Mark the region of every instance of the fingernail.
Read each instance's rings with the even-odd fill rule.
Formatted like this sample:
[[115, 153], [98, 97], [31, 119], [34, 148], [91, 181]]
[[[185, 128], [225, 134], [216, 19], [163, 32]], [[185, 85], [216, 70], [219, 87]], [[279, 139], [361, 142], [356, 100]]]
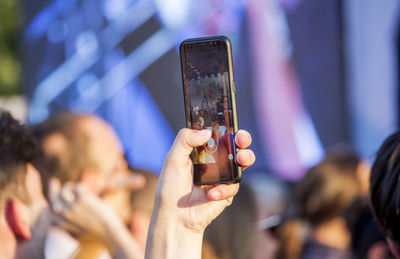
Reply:
[[245, 136], [245, 140], [247, 144], [248, 143], [250, 142], [250, 138], [248, 134], [247, 134], [243, 131], [240, 133]]
[[198, 134], [202, 136], [206, 136], [210, 134], [210, 130], [206, 129], [205, 129], [198, 131]]
[[241, 162], [241, 164], [246, 164], [250, 163], [251, 159], [251, 155], [250, 154], [246, 152], [244, 153], [240, 152], [240, 156], [243, 157], [239, 160], [243, 160]]
[[251, 154], [249, 153], [247, 153], [247, 161], [249, 164], [252, 158]]

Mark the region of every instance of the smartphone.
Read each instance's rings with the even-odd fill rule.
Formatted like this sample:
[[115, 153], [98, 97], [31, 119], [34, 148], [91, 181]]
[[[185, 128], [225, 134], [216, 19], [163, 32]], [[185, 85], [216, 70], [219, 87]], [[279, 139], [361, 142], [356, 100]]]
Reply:
[[188, 128], [200, 130], [203, 129], [208, 129], [212, 132], [210, 140], [204, 145], [193, 149], [191, 156], [194, 168], [194, 183], [197, 185], [209, 185], [223, 183], [235, 183], [240, 181], [242, 177], [242, 169], [236, 161], [236, 154], [238, 150], [235, 144], [234, 138], [235, 134], [238, 130], [238, 124], [236, 106], [235, 85], [234, 80], [231, 44], [228, 38], [224, 36], [215, 36], [213, 37], [187, 39], [181, 43], [180, 48], [181, 65], [185, 107], [186, 123]]

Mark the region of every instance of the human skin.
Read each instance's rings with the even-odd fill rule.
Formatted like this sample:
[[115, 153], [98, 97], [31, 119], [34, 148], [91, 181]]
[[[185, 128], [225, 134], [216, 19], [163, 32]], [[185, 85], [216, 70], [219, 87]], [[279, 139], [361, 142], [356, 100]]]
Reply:
[[133, 238], [117, 213], [109, 208], [99, 197], [92, 193], [86, 186], [81, 183], [77, 184], [71, 183], [67, 183], [63, 187], [57, 179], [51, 179], [49, 186], [49, 196], [56, 218], [54, 219], [56, 224], [74, 232], [87, 233], [105, 245], [113, 258], [143, 258], [143, 253], [138, 244]]
[[[204, 144], [211, 138], [211, 132], [208, 130], [200, 130], [182, 129], [179, 133], [166, 159], [156, 191], [155, 202], [151, 221], [149, 229], [145, 258], [149, 259], [154, 258], [201, 258], [201, 251], [203, 235], [205, 229], [226, 207], [230, 205], [239, 188], [239, 184], [222, 184], [204, 187], [197, 186], [193, 184], [193, 165], [189, 156], [193, 148]], [[237, 154], [237, 161], [244, 169], [256, 162], [254, 154], [251, 150], [246, 149], [251, 143], [251, 136], [247, 131], [239, 130], [235, 137], [236, 145], [241, 149]]]
[[42, 187], [39, 173], [33, 165], [29, 163], [26, 166], [26, 174], [24, 179], [25, 189], [30, 201], [29, 203], [25, 203], [17, 197], [11, 198], [4, 204], [4, 208], [0, 210], [0, 258], [43, 258], [44, 242], [49, 225], [49, 218], [48, 205], [42, 191]]
[[[184, 129], [178, 135], [166, 159], [156, 192], [155, 202], [146, 249], [146, 258], [200, 258], [203, 233], [206, 226], [217, 216], [222, 212], [225, 207], [231, 204], [233, 197], [238, 192], [239, 184], [224, 184], [206, 187], [193, 186], [192, 163], [189, 156], [194, 145], [203, 145], [212, 136], [209, 130], [200, 131]], [[76, 184], [68, 183], [61, 187], [59, 180], [53, 179], [50, 184], [49, 194], [52, 206], [58, 208], [56, 213], [63, 226], [67, 229], [72, 228], [91, 233], [105, 243], [113, 258], [143, 258], [139, 245], [129, 234], [127, 230], [115, 213], [107, 208], [104, 203], [83, 184]], [[255, 158], [253, 152], [249, 150], [240, 150], [237, 155], [238, 163], [245, 168], [254, 163]], [[238, 131], [236, 138], [236, 144], [241, 148], [245, 148], [251, 144], [251, 136], [246, 131]]]

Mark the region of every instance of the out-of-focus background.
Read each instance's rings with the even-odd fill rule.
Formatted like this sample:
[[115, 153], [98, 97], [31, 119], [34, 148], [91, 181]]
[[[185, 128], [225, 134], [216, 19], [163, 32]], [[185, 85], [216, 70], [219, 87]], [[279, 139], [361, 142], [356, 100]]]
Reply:
[[399, 119], [399, 66], [399, 2], [395, 0], [378, 1], [366, 0], [206, 0], [199, 1], [188, 0], [1, 0], [0, 8], [0, 107], [8, 109], [20, 119], [33, 124], [40, 122], [53, 113], [64, 109], [97, 114], [112, 124], [122, 141], [129, 161], [135, 166], [159, 172], [168, 149], [177, 131], [184, 126], [184, 109], [178, 48], [180, 42], [186, 38], [213, 35], [226, 35], [232, 40], [240, 127], [251, 132], [257, 160], [252, 170], [270, 173], [287, 180], [298, 180], [308, 167], [319, 161], [327, 148], [339, 143], [349, 143], [366, 159], [372, 159], [382, 140], [397, 127]]

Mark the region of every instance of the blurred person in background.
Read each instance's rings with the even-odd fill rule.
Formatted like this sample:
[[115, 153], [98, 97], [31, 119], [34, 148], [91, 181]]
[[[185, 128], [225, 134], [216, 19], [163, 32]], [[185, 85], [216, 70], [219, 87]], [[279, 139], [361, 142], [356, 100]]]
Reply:
[[44, 242], [49, 225], [49, 216], [47, 202], [42, 192], [40, 174], [33, 165], [38, 149], [33, 139], [26, 129], [7, 112], [0, 110], [0, 258], [44, 258]]
[[[68, 182], [62, 186], [58, 179], [53, 178], [49, 182], [49, 188], [48, 195], [53, 212], [53, 221], [56, 225], [70, 233], [75, 234], [80, 242], [85, 241], [85, 243], [80, 243], [80, 247], [70, 254], [70, 258], [112, 258], [116, 259], [121, 258], [143, 258], [143, 252], [140, 248], [138, 243], [133, 239], [119, 215], [102, 201], [99, 197], [91, 192], [86, 186], [81, 183], [73, 184]], [[93, 241], [99, 242], [108, 250], [91, 250]], [[69, 252], [69, 251], [60, 249], [58, 254], [54, 254], [50, 256], [46, 256], [46, 258], [60, 258], [65, 256], [64, 251]], [[79, 257], [82, 248], [89, 250], [88, 257]], [[47, 238], [46, 245], [58, 244], [55, 242], [49, 244]], [[58, 242], [64, 241], [57, 236], [52, 237], [59, 238]]]
[[303, 245], [309, 234], [309, 231], [307, 223], [304, 220], [297, 217], [293, 217], [295, 218], [284, 219], [281, 224], [278, 230], [278, 237], [280, 241], [280, 246], [278, 250], [277, 257], [279, 259], [298, 259], [300, 256], [303, 246]]
[[255, 247], [257, 228], [257, 210], [256, 203], [252, 191], [246, 184], [242, 183], [238, 193], [231, 206], [227, 208], [205, 229], [203, 251], [202, 259], [211, 259], [215, 258], [222, 259], [245, 259], [254, 258]]
[[158, 175], [150, 171], [144, 170], [135, 169], [134, 171], [139, 174], [144, 176], [146, 182], [144, 188], [137, 190], [132, 191], [130, 197], [130, 206], [131, 212], [128, 223], [128, 227], [132, 235], [139, 244], [143, 251], [145, 250], [146, 243], [148, 232], [148, 228], [150, 223], [152, 211], [154, 203], [154, 198], [158, 180]]
[[300, 182], [298, 188], [298, 197], [301, 210], [301, 214], [310, 226], [310, 232], [302, 248], [300, 258], [316, 258], [320, 257], [329, 258], [344, 258], [349, 256], [348, 251], [350, 243], [350, 234], [345, 222], [344, 214], [349, 205], [358, 197], [365, 194], [366, 189], [364, 177], [368, 173], [359, 171], [362, 164], [362, 159], [354, 152], [346, 147], [342, 146], [334, 149], [327, 153], [323, 161], [311, 168]]
[[358, 197], [366, 194], [365, 177], [369, 174], [364, 171], [359, 171], [364, 169], [361, 158], [349, 148], [340, 146], [329, 151], [323, 161], [310, 169], [308, 171], [302, 180], [298, 183], [296, 195], [298, 202], [300, 218], [289, 220], [284, 230], [287, 238], [285, 246], [296, 249], [282, 258], [346, 258], [350, 256], [348, 250], [350, 243], [350, 234], [344, 218], [344, 214], [349, 205]]
[[[210, 132], [206, 130], [202, 133], [185, 129], [179, 133], [167, 157], [156, 192], [154, 209], [150, 226], [151, 231], [146, 248], [146, 258], [189, 258], [201, 258], [201, 242], [205, 227], [229, 205], [238, 190], [239, 184], [225, 185], [217, 185], [207, 189], [194, 186], [189, 156], [193, 147], [204, 144], [210, 137]], [[33, 160], [32, 152], [35, 148], [32, 139], [27, 131], [7, 113], [1, 113], [0, 118], [0, 135], [1, 167], [0, 173], [4, 174], [3, 180], [0, 185], [1, 201], [2, 220], [0, 222], [1, 258], [44, 258], [43, 244], [49, 220], [41, 220], [48, 207], [42, 191], [40, 175], [31, 164]], [[49, 182], [49, 190], [47, 194], [58, 219], [68, 228], [81, 228], [99, 236], [109, 245], [114, 258], [137, 258], [141, 256], [136, 247], [136, 242], [132, 239], [116, 213], [111, 210], [106, 209], [105, 204], [91, 191], [83, 183], [73, 184], [69, 182], [61, 186], [60, 180], [52, 178]], [[238, 152], [237, 159], [244, 169], [253, 164], [255, 160], [254, 153], [250, 150], [245, 149]], [[236, 143], [239, 148], [247, 148], [251, 142], [251, 137], [247, 132], [239, 131], [236, 137]], [[56, 258], [64, 255], [61, 250]], [[185, 206], [179, 206], [182, 201]]]
[[[128, 218], [126, 222], [130, 233], [138, 244], [142, 252], [144, 253], [146, 245], [146, 241], [154, 202], [154, 197], [158, 179], [158, 175], [150, 171], [138, 169], [130, 169], [138, 174], [143, 175], [146, 180], [145, 186], [141, 189], [135, 190], [130, 193], [130, 202], [126, 206], [127, 210], [129, 210]], [[105, 253], [107, 248], [105, 247], [103, 243], [97, 240], [93, 240], [86, 236], [84, 236], [79, 238], [81, 245], [80, 249], [75, 257], [76, 259], [83, 258], [96, 258]], [[108, 204], [112, 203], [117, 196], [113, 195], [109, 196], [107, 195], [103, 199]]]
[[[0, 258], [45, 258], [44, 245], [50, 222], [50, 216], [47, 201], [43, 193], [40, 174], [33, 165], [39, 154], [37, 144], [26, 128], [17, 121], [7, 112], [1, 111], [0, 116], [0, 220]], [[58, 205], [58, 219], [63, 221], [64, 226], [71, 228], [77, 228], [98, 234], [111, 249], [114, 258], [138, 258], [143, 255], [139, 250], [135, 241], [131, 238], [124, 225], [120, 223], [119, 217], [110, 210], [105, 209], [105, 206], [98, 197], [90, 193], [84, 186], [67, 184], [62, 190], [58, 180], [51, 180], [59, 184], [51, 184], [49, 196], [53, 206]], [[60, 252], [55, 258], [59, 258], [64, 255]], [[72, 189], [80, 190], [72, 195]], [[68, 202], [68, 207], [60, 205]]]
[[379, 149], [372, 167], [370, 181], [370, 202], [373, 213], [379, 224], [381, 229], [387, 240], [391, 251], [396, 258], [400, 258], [400, 190], [399, 186], [400, 172], [400, 131], [397, 131], [386, 139]]
[[281, 221], [282, 214], [287, 205], [287, 186], [282, 182], [275, 178], [270, 176], [265, 172], [257, 172], [246, 176], [245, 181], [252, 190], [256, 199], [257, 211], [257, 232], [254, 255], [254, 259], [261, 259], [276, 258], [278, 250], [281, 245], [281, 243], [276, 233]]
[[[50, 179], [54, 177], [60, 180], [62, 186], [67, 183], [79, 183], [92, 193], [100, 197], [115, 196], [107, 199], [111, 201], [105, 209], [114, 209], [119, 215], [121, 221], [128, 220], [129, 214], [129, 190], [118, 186], [129, 186], [133, 188], [141, 188], [144, 183], [144, 177], [129, 173], [128, 166], [124, 156], [122, 146], [114, 131], [106, 122], [95, 116], [66, 112], [62, 112], [51, 117], [33, 128], [33, 133], [40, 143], [42, 151], [35, 164], [42, 174], [43, 185], [48, 186]], [[52, 226], [49, 232], [46, 244], [46, 256], [50, 258], [61, 258], [68, 258], [79, 250], [80, 244], [76, 238], [83, 243], [88, 242], [88, 236], [93, 237], [87, 233], [72, 233], [71, 229], [67, 231], [59, 226]]]
[[[203, 188], [193, 184], [192, 164], [189, 156], [194, 147], [202, 145], [210, 139], [211, 133], [207, 130], [200, 131], [187, 129], [183, 129], [177, 136], [167, 156], [156, 189], [152, 214], [147, 241], [145, 257], [149, 259], [156, 258], [172, 259], [182, 258], [201, 259], [201, 246], [205, 228], [231, 203], [239, 188], [239, 184], [221, 184]], [[53, 209], [58, 205], [56, 214], [71, 227], [83, 228], [100, 237], [109, 245], [113, 258], [139, 258], [136, 242], [130, 236], [114, 211], [106, 209], [104, 203], [81, 183], [76, 184], [66, 183], [62, 188], [59, 180], [51, 179], [48, 193]], [[251, 144], [251, 136], [245, 131], [240, 130], [235, 137], [235, 143], [241, 149], [237, 154], [237, 162], [245, 169], [253, 164], [255, 160], [254, 153], [246, 148]]]
[[360, 197], [352, 203], [346, 212], [346, 222], [351, 234], [351, 244], [350, 248], [353, 258], [382, 259], [394, 258], [390, 253], [389, 248], [384, 236], [379, 228], [378, 224], [375, 220], [369, 205], [369, 201], [367, 197]]

